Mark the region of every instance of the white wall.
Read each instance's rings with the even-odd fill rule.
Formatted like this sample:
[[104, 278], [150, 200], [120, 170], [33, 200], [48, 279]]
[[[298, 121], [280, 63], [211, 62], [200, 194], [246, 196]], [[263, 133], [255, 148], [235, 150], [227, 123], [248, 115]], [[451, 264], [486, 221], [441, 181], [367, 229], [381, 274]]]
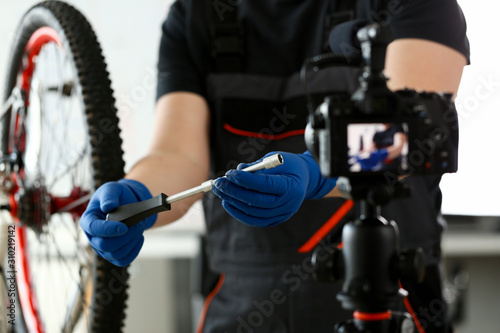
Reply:
[[500, 216], [500, 205], [498, 205], [498, 188], [500, 188], [500, 177], [497, 172], [500, 162], [499, 146], [500, 140], [500, 133], [498, 125], [500, 121], [500, 63], [498, 59], [500, 52], [500, 44], [496, 40], [500, 29], [497, 27], [498, 15], [500, 11], [500, 2], [488, 0], [459, 0], [468, 22], [468, 35], [471, 45], [471, 65], [466, 67], [456, 102], [459, 118], [460, 130], [459, 169], [458, 173], [445, 175], [441, 184], [444, 193], [443, 202], [443, 212], [451, 214], [476, 215], [489, 215]]

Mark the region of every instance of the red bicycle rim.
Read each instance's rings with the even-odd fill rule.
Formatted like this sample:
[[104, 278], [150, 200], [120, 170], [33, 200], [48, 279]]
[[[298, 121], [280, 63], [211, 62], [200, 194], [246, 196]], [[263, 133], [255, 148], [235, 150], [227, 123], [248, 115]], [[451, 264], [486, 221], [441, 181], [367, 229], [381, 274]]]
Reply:
[[[30, 265], [28, 255], [28, 244], [26, 231], [26, 227], [17, 226], [16, 233], [18, 249], [16, 253], [17, 286], [24, 319], [29, 332], [44, 333], [43, 323], [40, 318], [35, 290], [32, 287], [31, 280]], [[25, 47], [25, 53], [27, 56], [27, 64], [22, 70], [20, 86], [25, 91], [27, 97], [29, 95], [31, 80], [35, 67], [35, 58], [40, 52], [43, 46], [48, 43], [54, 43], [61, 45], [60, 39], [56, 31], [49, 27], [41, 27], [32, 34]], [[15, 130], [19, 130], [19, 124], [17, 125]]]

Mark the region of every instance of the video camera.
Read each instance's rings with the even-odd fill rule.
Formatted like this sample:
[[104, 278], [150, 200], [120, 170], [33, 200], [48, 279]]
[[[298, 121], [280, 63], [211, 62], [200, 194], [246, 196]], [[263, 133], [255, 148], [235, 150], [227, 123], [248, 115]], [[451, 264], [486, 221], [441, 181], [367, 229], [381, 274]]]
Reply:
[[[392, 39], [392, 28], [373, 23], [362, 27], [356, 34], [361, 46], [362, 59], [347, 62], [344, 57], [332, 54], [319, 56], [309, 60], [305, 64], [317, 69], [333, 65], [362, 67], [358, 88], [354, 93], [340, 92], [328, 96], [318, 108], [310, 107], [310, 114], [305, 136], [307, 146], [318, 162], [322, 173], [326, 177], [343, 177], [348, 179], [351, 198], [359, 202], [360, 213], [358, 218], [346, 224], [342, 231], [342, 249], [333, 248], [324, 256], [325, 249], [317, 247], [313, 253], [312, 262], [315, 268], [315, 278], [321, 282], [343, 281], [342, 291], [336, 295], [343, 307], [354, 311], [352, 320], [337, 324], [334, 332], [413, 332], [414, 326], [409, 313], [396, 313], [392, 311], [407, 293], [399, 285], [398, 278], [421, 282], [425, 271], [424, 255], [422, 249], [399, 250], [399, 233], [396, 222], [387, 220], [380, 215], [380, 207], [394, 198], [408, 195], [411, 190], [400, 181], [401, 175], [439, 175], [457, 170], [458, 135], [458, 116], [450, 94], [422, 92], [408, 89], [392, 92], [387, 85], [387, 78], [383, 75], [387, 45]], [[302, 70], [304, 83], [306, 70]]]
[[[383, 175], [387, 180], [391, 181], [401, 175], [412, 174], [425, 175], [452, 172], [457, 171], [458, 133], [458, 116], [450, 94], [422, 92], [408, 89], [393, 92], [387, 88], [387, 79], [382, 72], [384, 68], [386, 48], [392, 37], [392, 28], [373, 23], [363, 27], [356, 34], [361, 46], [363, 71], [359, 78], [360, 86], [352, 95], [346, 92], [339, 92], [325, 98], [323, 103], [310, 115], [306, 135], [306, 144], [316, 158], [325, 177], [335, 177], [344, 176], [351, 179], [363, 176]], [[397, 158], [388, 158], [386, 151], [372, 148], [374, 138], [395, 133], [401, 133], [402, 143]]]

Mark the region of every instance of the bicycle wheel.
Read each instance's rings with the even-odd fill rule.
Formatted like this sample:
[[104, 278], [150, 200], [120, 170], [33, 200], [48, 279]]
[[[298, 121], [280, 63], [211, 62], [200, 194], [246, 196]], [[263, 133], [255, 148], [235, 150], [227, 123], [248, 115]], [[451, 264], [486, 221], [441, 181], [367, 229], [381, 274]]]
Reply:
[[16, 282], [22, 316], [28, 332], [120, 332], [123, 327], [128, 275], [126, 268], [117, 267], [94, 254], [79, 226], [79, 220], [92, 193], [100, 184], [122, 178], [124, 165], [114, 98], [101, 48], [89, 23], [78, 10], [61, 1], [44, 1], [28, 10], [17, 29], [7, 75], [1, 140], [4, 191], [8, 191], [10, 209], [16, 223]]

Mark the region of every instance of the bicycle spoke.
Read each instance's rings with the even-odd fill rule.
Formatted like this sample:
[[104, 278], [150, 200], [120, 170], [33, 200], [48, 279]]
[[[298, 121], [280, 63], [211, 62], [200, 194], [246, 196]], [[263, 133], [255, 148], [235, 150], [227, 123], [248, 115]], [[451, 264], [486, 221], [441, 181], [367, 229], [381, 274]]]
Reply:
[[81, 282], [80, 286], [83, 286], [83, 291], [80, 289], [76, 289], [74, 292], [73, 301], [69, 304], [62, 332], [69, 333], [73, 331], [84, 311], [89, 306], [85, 299], [85, 295], [91, 284], [90, 274], [87, 267], [80, 270]]
[[[55, 288], [55, 292], [49, 300], [55, 303], [41, 310], [43, 315], [46, 311], [53, 311], [59, 308], [56, 312], [61, 314], [68, 311], [76, 311], [75, 308], [83, 309], [89, 306], [83, 297], [88, 281], [84, 280], [79, 270], [76, 270], [72, 267], [79, 266], [81, 252], [87, 252], [81, 247], [74, 255], [65, 253], [64, 250], [58, 247], [58, 241], [55, 234], [52, 232], [39, 235], [37, 245], [32, 249], [39, 251], [38, 246], [42, 247], [44, 254], [41, 258], [40, 254], [32, 256], [39, 259], [38, 265], [34, 264], [35, 272], [41, 283], [48, 283], [53, 286], [60, 286], [67, 285], [68, 281], [72, 281], [72, 288]], [[61, 308], [64, 304], [59, 300], [70, 300], [70, 289], [77, 290], [72, 293], [78, 293], [81, 295], [78, 299], [81, 303], [80, 305], [76, 304], [75, 298], [69, 308]], [[71, 230], [68, 225], [67, 221], [52, 221], [51, 224], [65, 225], [65, 230]], [[61, 279], [59, 282], [54, 279]], [[52, 290], [46, 287], [45, 290]], [[59, 324], [63, 325], [63, 321]], [[56, 272], [60, 273], [54, 274]]]

